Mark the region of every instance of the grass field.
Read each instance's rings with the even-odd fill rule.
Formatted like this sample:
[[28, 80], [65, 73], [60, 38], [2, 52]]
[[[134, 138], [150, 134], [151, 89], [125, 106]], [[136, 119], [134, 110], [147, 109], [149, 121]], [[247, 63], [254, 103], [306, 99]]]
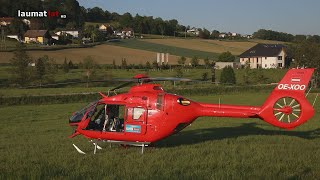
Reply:
[[[128, 40], [123, 40], [119, 42], [110, 42], [109, 44], [113, 45], [118, 46], [135, 49], [141, 49], [149, 51], [157, 52], [168, 53], [172, 55], [189, 57], [190, 58], [196, 56], [201, 59], [203, 59], [207, 57], [211, 59], [217, 59], [218, 54], [216, 53], [206, 51], [197, 49], [189, 48], [182, 47], [171, 44], [159, 43], [154, 43], [157, 42], [162, 42], [162, 39], [154, 39], [144, 40], [130, 39]], [[168, 39], [168, 42], [170, 42], [174, 40], [175, 39]], [[190, 41], [188, 40], [183, 40], [186, 41]], [[201, 41], [199, 40], [194, 40], [197, 41]]]
[[216, 53], [220, 53], [228, 51], [235, 55], [238, 55], [242, 53], [257, 44], [253, 42], [247, 42], [227, 41], [211, 40], [191, 39], [146, 39], [141, 41], [146, 42], [153, 43], [157, 44], [166, 45], [183, 48], [196, 50], [209, 52]]
[[[256, 119], [204, 118], [200, 118], [180, 133], [156, 143], [156, 147], [146, 149], [145, 154], [141, 155], [139, 148], [130, 147], [126, 149], [116, 146], [109, 148], [109, 144], [100, 144], [105, 149], [99, 150], [96, 155], [91, 154], [93, 147], [84, 137], [77, 137], [73, 139], [68, 138], [72, 131], [67, 122], [69, 115], [85, 104], [64, 104], [33, 106], [16, 106], [0, 108], [1, 119], [0, 124], [0, 179], [15, 179], [19, 178], [28, 179], [119, 179], [320, 179], [320, 151], [319, 108], [315, 108], [317, 115], [305, 124], [291, 131], [280, 130]], [[240, 95], [208, 96], [193, 96], [192, 99], [202, 101], [216, 103], [220, 97], [223, 103], [229, 103], [261, 105], [268, 93], [252, 94], [244, 93]], [[89, 154], [79, 155], [72, 146], [73, 142]], [[315, 107], [320, 107], [318, 102]]]

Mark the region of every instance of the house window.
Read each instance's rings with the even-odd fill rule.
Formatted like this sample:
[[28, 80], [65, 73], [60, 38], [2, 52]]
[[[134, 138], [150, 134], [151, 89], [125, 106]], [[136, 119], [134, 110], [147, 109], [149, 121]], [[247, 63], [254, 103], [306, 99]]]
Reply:
[[278, 56], [278, 60], [282, 60], [282, 56]]
[[267, 57], [264, 58], [267, 59]]
[[265, 67], [267, 67], [267, 64], [265, 64]]
[[256, 58], [256, 62], [258, 63], [258, 58]]
[[282, 63], [278, 63], [278, 67], [282, 67]]

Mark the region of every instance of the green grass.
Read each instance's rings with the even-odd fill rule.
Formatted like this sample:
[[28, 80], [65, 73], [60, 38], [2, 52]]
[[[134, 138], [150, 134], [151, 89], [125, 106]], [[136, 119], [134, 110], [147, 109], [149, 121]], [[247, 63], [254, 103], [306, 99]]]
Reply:
[[122, 40], [119, 42], [110, 42], [106, 44], [112, 45], [130, 48], [144, 50], [156, 52], [159, 52], [168, 53], [172, 55], [189, 57], [190, 58], [196, 56], [201, 59], [206, 59], [204, 58], [208, 57], [212, 59], [217, 59], [218, 55], [219, 54], [215, 53], [203, 51], [196, 50], [183, 48], [172, 46], [165, 45], [147, 42], [134, 39], [129, 39], [131, 40]]
[[[320, 179], [320, 158], [319, 103], [316, 104], [316, 116], [305, 124], [291, 131], [280, 130], [257, 119], [205, 118], [200, 118], [180, 133], [158, 142], [155, 148], [148, 148], [142, 156], [139, 148], [130, 147], [126, 149], [116, 146], [109, 148], [109, 144], [100, 144], [104, 149], [98, 151], [97, 155], [92, 155], [93, 145], [88, 143], [87, 139], [79, 136], [73, 139], [68, 138], [72, 131], [67, 122], [69, 116], [84, 105], [83, 103], [67, 104], [32, 106], [17, 106], [0, 108], [1, 119], [0, 124], [0, 179], [88, 179]], [[208, 96], [194, 96], [190, 99], [216, 103], [220, 97], [224, 103], [261, 105], [268, 93], [259, 93], [248, 94], [244, 93], [240, 95]], [[72, 146], [73, 142], [89, 154], [79, 155]]]

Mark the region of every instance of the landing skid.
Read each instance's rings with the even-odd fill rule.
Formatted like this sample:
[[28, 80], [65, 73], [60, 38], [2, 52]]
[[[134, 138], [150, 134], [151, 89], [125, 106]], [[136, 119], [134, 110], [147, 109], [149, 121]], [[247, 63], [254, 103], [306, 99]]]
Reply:
[[[110, 149], [112, 146], [112, 144], [127, 145], [141, 147], [141, 154], [144, 154], [144, 148], [149, 146], [150, 144], [150, 142], [133, 142], [121, 141], [107, 140], [103, 140], [99, 142], [105, 142], [110, 143]], [[101, 149], [103, 148], [98, 145], [98, 141], [91, 140], [88, 142], [91, 142], [94, 146], [94, 148], [93, 153], [96, 154], [98, 148], [98, 150], [103, 150]], [[83, 154], [87, 154], [83, 151], [78, 147], [74, 144], [73, 145], [75, 149], [76, 149], [78, 153]]]

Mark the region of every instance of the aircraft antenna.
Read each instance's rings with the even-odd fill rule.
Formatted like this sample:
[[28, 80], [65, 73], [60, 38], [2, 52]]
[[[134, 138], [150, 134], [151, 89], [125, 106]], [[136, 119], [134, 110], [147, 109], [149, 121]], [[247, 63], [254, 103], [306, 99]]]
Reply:
[[312, 105], [314, 107], [316, 101], [319, 94], [318, 92], [317, 94]]
[[312, 86], [311, 86], [307, 93], [305, 97], [307, 97], [312, 88]]

